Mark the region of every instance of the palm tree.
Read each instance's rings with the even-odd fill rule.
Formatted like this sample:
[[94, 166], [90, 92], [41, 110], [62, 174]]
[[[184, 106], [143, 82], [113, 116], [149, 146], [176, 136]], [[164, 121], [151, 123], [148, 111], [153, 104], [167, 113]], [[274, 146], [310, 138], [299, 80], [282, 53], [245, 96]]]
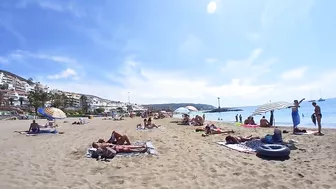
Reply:
[[14, 98], [12, 98], [12, 97], [8, 99], [10, 103], [11, 106], [13, 106]]
[[21, 107], [23, 104], [24, 98], [22, 97], [19, 98], [20, 104]]
[[30, 105], [34, 107], [35, 111], [36, 115], [37, 114], [37, 110], [42, 104], [41, 99], [41, 95], [39, 90], [33, 90], [35, 91], [30, 91], [30, 94], [29, 92], [28, 98]]
[[45, 107], [45, 103], [50, 99], [50, 95], [46, 92], [42, 91], [39, 91], [39, 94], [40, 98], [39, 99], [41, 102], [42, 107]]
[[60, 108], [62, 105], [61, 99], [61, 95], [60, 95], [56, 93], [50, 96], [51, 102], [51, 106], [56, 108]]
[[61, 96], [61, 100], [63, 109], [68, 107], [68, 97], [63, 93]]
[[82, 109], [84, 113], [87, 113], [89, 108], [89, 106], [87, 100], [88, 100], [87, 97], [88, 96], [82, 95], [80, 99], [81, 103], [80, 101]]
[[2, 84], [0, 87], [0, 89], [5, 90], [7, 90], [9, 86], [7, 85], [9, 84]]
[[0, 106], [4, 103], [5, 103], [4, 99], [5, 93], [2, 91], [0, 91]]

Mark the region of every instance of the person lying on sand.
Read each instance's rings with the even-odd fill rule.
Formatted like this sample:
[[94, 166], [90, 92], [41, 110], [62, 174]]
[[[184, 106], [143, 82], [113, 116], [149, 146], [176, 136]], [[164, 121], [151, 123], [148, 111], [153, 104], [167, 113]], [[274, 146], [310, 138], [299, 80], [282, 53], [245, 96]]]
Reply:
[[260, 120], [260, 127], [270, 127], [271, 126], [267, 119], [266, 119], [264, 115]]
[[152, 124], [152, 120], [150, 116], [147, 121], [147, 123], [145, 127], [146, 128], [150, 129], [155, 128], [161, 127], [159, 126], [161, 125], [157, 125], [153, 123]]
[[227, 134], [234, 133], [234, 131], [233, 130], [229, 131], [224, 131], [220, 129], [222, 128], [218, 128], [213, 124], [209, 125], [206, 126], [204, 132], [205, 130], [205, 134], [203, 134], [201, 135], [205, 137], [206, 136], [207, 136], [215, 134]]
[[141, 152], [146, 152], [147, 150], [147, 146], [145, 145], [116, 145], [109, 143], [99, 141], [97, 142], [93, 142], [92, 145], [93, 148], [105, 150], [109, 148], [113, 149], [114, 150], [118, 153], [124, 153]]
[[110, 138], [107, 142], [108, 143], [122, 145], [126, 144], [127, 145], [131, 145], [129, 138], [125, 135], [122, 135], [114, 131], [113, 131]]
[[253, 140], [258, 139], [260, 139], [260, 137], [252, 137], [252, 135], [246, 137], [236, 136], [237, 137], [233, 136], [230, 135], [225, 138], [227, 144], [238, 144], [244, 142]]

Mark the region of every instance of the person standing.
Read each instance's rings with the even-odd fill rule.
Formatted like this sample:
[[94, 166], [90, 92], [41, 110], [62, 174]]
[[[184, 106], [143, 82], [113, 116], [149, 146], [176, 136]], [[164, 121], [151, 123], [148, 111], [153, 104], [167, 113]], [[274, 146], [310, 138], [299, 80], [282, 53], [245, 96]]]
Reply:
[[316, 104], [318, 103], [314, 102], [311, 104], [315, 107], [314, 110], [314, 114], [316, 118], [316, 120], [318, 127], [318, 131], [317, 135], [323, 135], [321, 132], [321, 121], [322, 117], [321, 110], [320, 106]]
[[236, 121], [237, 123], [238, 121], [238, 113], [235, 117]]
[[292, 113], [293, 129], [293, 133], [298, 132], [299, 132], [301, 131], [297, 128], [300, 123], [300, 115], [298, 109], [299, 108], [301, 103], [306, 99], [304, 98], [299, 101], [298, 100], [294, 100], [294, 106], [292, 108]]
[[240, 113], [239, 118], [239, 122], [242, 123], [242, 115]]

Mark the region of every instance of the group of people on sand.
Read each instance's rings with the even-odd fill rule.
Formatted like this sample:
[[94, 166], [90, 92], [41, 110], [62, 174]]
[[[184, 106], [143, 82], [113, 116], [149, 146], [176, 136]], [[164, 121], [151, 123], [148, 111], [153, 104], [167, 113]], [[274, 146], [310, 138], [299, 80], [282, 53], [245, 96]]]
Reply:
[[97, 159], [100, 156], [106, 158], [112, 158], [118, 153], [123, 153], [142, 152], [146, 152], [147, 150], [147, 146], [145, 145], [132, 145], [128, 137], [128, 136], [120, 134], [115, 131], [113, 131], [109, 139], [106, 142], [104, 139], [100, 139], [96, 142], [92, 142], [92, 147], [96, 149], [98, 155]]
[[181, 125], [186, 125], [201, 126], [204, 124], [205, 118], [205, 114], [203, 114], [203, 116], [196, 115], [194, 118], [190, 119], [190, 115], [186, 114], [184, 114], [182, 120]]
[[138, 124], [137, 127], [137, 129], [149, 129], [158, 128], [162, 125], [157, 125], [152, 122], [152, 118], [150, 116], [148, 119], [144, 119], [143, 122], [143, 126], [142, 124]]
[[44, 126], [40, 125], [37, 123], [36, 122], [34, 119], [30, 125], [29, 130], [28, 128], [28, 133], [32, 134], [36, 134], [40, 133], [42, 127], [43, 128], [54, 128], [55, 126], [54, 124], [49, 121]]
[[[304, 98], [299, 101], [298, 100], [294, 100], [294, 105], [292, 108], [292, 113], [293, 129], [293, 133], [304, 132], [306, 132], [306, 130], [302, 129], [304, 130], [299, 129], [298, 126], [300, 123], [300, 115], [298, 109], [299, 111], [300, 104], [306, 99]], [[318, 128], [318, 132], [315, 134], [320, 136], [324, 135], [321, 131], [322, 125], [321, 127], [321, 123], [322, 115], [320, 106], [315, 102], [312, 102], [312, 106], [314, 107], [314, 112], [312, 116], [312, 120], [316, 126], [317, 123]]]

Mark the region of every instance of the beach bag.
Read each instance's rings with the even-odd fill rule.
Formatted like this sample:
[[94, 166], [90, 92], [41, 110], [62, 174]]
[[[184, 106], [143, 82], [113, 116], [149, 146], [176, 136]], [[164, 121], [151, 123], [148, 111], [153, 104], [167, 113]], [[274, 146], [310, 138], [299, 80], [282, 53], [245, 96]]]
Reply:
[[108, 147], [104, 150], [102, 150], [100, 157], [101, 155], [101, 159], [111, 159], [115, 157], [117, 153], [115, 150], [109, 147]]

